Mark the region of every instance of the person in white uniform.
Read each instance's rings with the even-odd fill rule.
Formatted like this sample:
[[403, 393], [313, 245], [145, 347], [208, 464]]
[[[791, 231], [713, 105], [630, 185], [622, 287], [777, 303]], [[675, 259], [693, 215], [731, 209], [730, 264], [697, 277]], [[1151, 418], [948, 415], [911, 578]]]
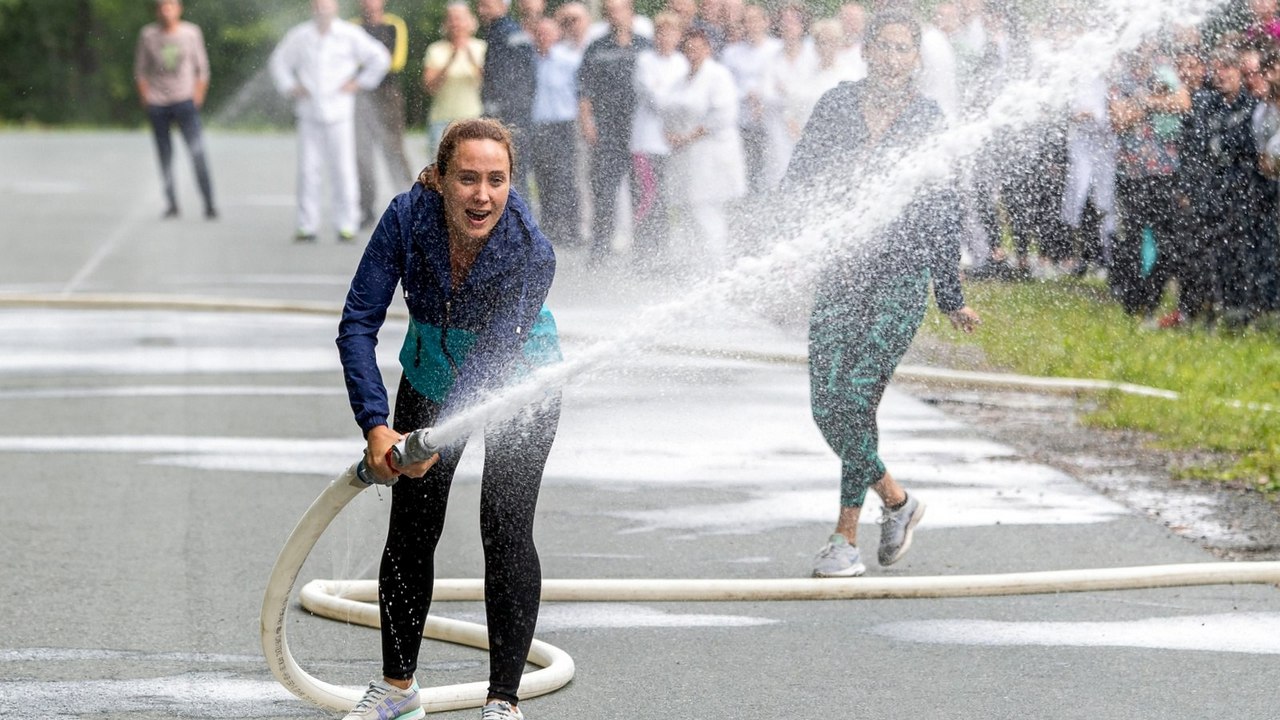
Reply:
[[728, 218], [728, 203], [746, 195], [745, 165], [738, 125], [738, 96], [733, 77], [729, 70], [713, 59], [710, 40], [703, 30], [696, 28], [686, 31], [681, 48], [689, 64], [688, 74], [675, 85], [659, 106], [671, 152], [666, 169], [667, 200], [679, 213], [684, 232], [696, 235], [685, 244], [694, 263], [715, 271], [726, 267], [730, 257]]
[[293, 99], [297, 125], [298, 144], [296, 241], [315, 241], [320, 224], [322, 180], [321, 167], [327, 168], [332, 200], [332, 219], [340, 240], [353, 241], [359, 221], [359, 190], [356, 163], [354, 122], [356, 91], [375, 89], [389, 70], [391, 59], [386, 47], [356, 25], [338, 19], [338, 0], [312, 0], [313, 19], [293, 27], [271, 54], [268, 65], [275, 86], [282, 95]]

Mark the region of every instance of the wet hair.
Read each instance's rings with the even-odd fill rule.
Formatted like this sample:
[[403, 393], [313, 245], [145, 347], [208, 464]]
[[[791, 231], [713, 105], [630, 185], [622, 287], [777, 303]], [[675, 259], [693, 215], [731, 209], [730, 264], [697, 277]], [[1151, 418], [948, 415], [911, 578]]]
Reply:
[[908, 29], [915, 47], [919, 50], [921, 43], [921, 28], [919, 22], [913, 14], [899, 7], [893, 7], [874, 13], [871, 17], [865, 33], [865, 38], [868, 43], [874, 42], [885, 28], [895, 25], [903, 25]]
[[501, 122], [492, 118], [476, 118], [453, 121], [447, 126], [439, 145], [435, 163], [422, 171], [418, 179], [419, 183], [428, 186], [433, 186], [431, 173], [434, 167], [436, 179], [444, 177], [459, 145], [467, 140], [492, 140], [504, 146], [509, 156], [509, 175], [514, 175], [516, 156], [511, 131]]

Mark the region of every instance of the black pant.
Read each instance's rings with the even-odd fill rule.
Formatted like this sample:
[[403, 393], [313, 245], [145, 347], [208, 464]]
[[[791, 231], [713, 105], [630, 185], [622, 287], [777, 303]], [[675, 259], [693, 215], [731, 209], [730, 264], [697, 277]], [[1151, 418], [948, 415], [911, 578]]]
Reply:
[[602, 129], [599, 142], [591, 152], [590, 175], [593, 209], [591, 228], [591, 259], [599, 260], [609, 255], [615, 230], [616, 206], [617, 195], [623, 179], [627, 177], [631, 168], [631, 155], [626, 145], [617, 143], [616, 136], [607, 136]]
[[193, 101], [189, 100], [170, 105], [162, 106], [151, 105], [146, 109], [151, 123], [158, 155], [166, 199], [170, 210], [177, 210], [177, 205], [172, 166], [173, 150], [170, 133], [171, 125], [177, 123], [192, 158], [197, 180], [204, 199], [206, 211], [214, 210], [212, 186], [203, 143], [201, 122], [198, 110]]
[[581, 222], [576, 181], [577, 152], [575, 123], [571, 121], [563, 122], [537, 124], [533, 126], [530, 145], [531, 169], [537, 185], [540, 209], [539, 225], [553, 245], [560, 248], [580, 245]]
[[[485, 428], [485, 458], [482, 479], [480, 517], [485, 563], [485, 601], [490, 647], [490, 696], [514, 703], [534, 633], [540, 602], [541, 568], [533, 537], [534, 517], [542, 474], [559, 422], [559, 397], [542, 404], [528, 407], [513, 419]], [[450, 485], [461, 453], [457, 451], [448, 462], [439, 462], [421, 479], [402, 477], [393, 488], [388, 536], [378, 576], [384, 676], [395, 679], [410, 679], [416, 670], [423, 629], [432, 597], [434, 578], [434, 553], [443, 529]], [[418, 393], [402, 377], [396, 403], [394, 425], [401, 433], [433, 425], [440, 407]]]
[[[1113, 263], [1108, 275], [1112, 291], [1127, 313], [1134, 315], [1148, 315], [1156, 309], [1177, 257], [1176, 224], [1180, 214], [1175, 208], [1175, 180], [1171, 175], [1138, 178], [1117, 178], [1117, 200], [1120, 211], [1120, 231], [1114, 241]], [[1144, 272], [1142, 252], [1146, 232], [1153, 236], [1157, 253], [1154, 265]]]

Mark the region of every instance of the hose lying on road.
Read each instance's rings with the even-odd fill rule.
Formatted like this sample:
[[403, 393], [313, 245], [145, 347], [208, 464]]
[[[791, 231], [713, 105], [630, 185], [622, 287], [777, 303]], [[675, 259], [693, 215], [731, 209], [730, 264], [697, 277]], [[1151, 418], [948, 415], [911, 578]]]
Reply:
[[[544, 601], [655, 601], [818, 600], [982, 596], [1131, 589], [1218, 584], [1280, 584], [1280, 562], [1234, 562], [984, 575], [895, 578], [719, 580], [713, 579], [614, 579], [544, 580]], [[302, 517], [281, 550], [268, 582], [261, 614], [261, 637], [265, 656], [276, 679], [294, 694], [329, 710], [347, 711], [360, 699], [362, 689], [332, 685], [308, 675], [296, 662], [287, 643], [286, 624], [292, 591], [305, 560], [333, 519], [366, 485], [355, 477], [355, 464], [329, 484]], [[328, 304], [154, 295], [30, 295], [0, 294], [0, 307], [54, 307], [63, 308], [229, 312], [267, 312], [336, 315], [341, 309]], [[1105, 380], [1045, 378], [899, 366], [899, 377], [972, 385], [1073, 392], [1111, 391], [1177, 400], [1178, 392]], [[375, 581], [315, 581], [309, 583], [299, 592], [303, 608], [324, 617], [375, 628], [379, 622]], [[521, 697], [533, 697], [555, 691], [570, 682], [575, 672], [572, 657], [552, 646], [535, 639], [528, 660], [542, 669], [524, 675], [520, 688]], [[485, 682], [423, 689], [423, 707], [432, 712], [480, 706], [488, 693]], [[430, 616], [423, 637], [484, 649], [488, 645], [484, 626]], [[670, 352], [794, 364], [805, 363], [803, 355], [771, 355], [680, 346], [653, 348]], [[433, 598], [444, 601], [481, 600], [483, 587], [480, 580], [437, 580]], [[1275, 406], [1226, 400], [1226, 404], [1256, 411], [1275, 412]]]
[[[546, 601], [732, 601], [927, 598], [1075, 592], [1221, 584], [1280, 584], [1280, 562], [1234, 562], [958, 576], [826, 579], [614, 579], [544, 580], [542, 598]], [[334, 711], [348, 711], [359, 699], [363, 690], [332, 685], [308, 675], [294, 659], [287, 643], [286, 626], [290, 597], [303, 563], [331, 521], [366, 485], [355, 476], [355, 464], [329, 484], [302, 517], [284, 545], [271, 574], [262, 606], [261, 635], [264, 653], [276, 679], [297, 696]], [[299, 597], [304, 608], [320, 616], [370, 627], [379, 627], [376, 581], [314, 580], [302, 588]], [[523, 676], [520, 697], [534, 697], [552, 692], [566, 685], [574, 676], [574, 662], [564, 651], [535, 639], [528, 661], [542, 668]], [[482, 706], [487, 694], [487, 683], [477, 682], [423, 689], [423, 707], [431, 712]], [[484, 626], [434, 617], [429, 618], [423, 637], [484, 649], [488, 643]], [[437, 579], [433, 599], [443, 601], [482, 601], [483, 581]]]
[[[329, 303], [187, 296], [128, 294], [12, 294], [0, 294], [0, 307], [46, 307], [72, 309], [161, 310], [217, 312], [245, 312], [340, 315], [341, 307]], [[1050, 378], [1000, 373], [990, 373], [903, 365], [896, 368], [895, 377], [978, 387], [999, 387], [1033, 391], [1072, 392], [1114, 391], [1126, 394], [1177, 400], [1181, 394], [1170, 390], [1111, 380], [1068, 378]], [[660, 345], [651, 350], [709, 357], [716, 357], [790, 364], [806, 364], [808, 357], [802, 354], [764, 353], [752, 350], [728, 350], [677, 345]], [[1251, 411], [1276, 412], [1280, 409], [1270, 404], [1218, 398], [1218, 403]], [[391, 309], [387, 317], [407, 318], [403, 310]], [[562, 340], [572, 340], [573, 334], [561, 332]]]

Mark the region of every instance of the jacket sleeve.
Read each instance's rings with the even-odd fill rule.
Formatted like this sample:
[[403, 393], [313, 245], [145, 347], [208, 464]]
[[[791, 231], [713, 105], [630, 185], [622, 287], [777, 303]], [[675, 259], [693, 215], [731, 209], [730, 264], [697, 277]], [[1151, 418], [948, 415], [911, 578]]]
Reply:
[[960, 241], [963, 225], [963, 213], [959, 195], [951, 188], [937, 190], [930, 198], [928, 210], [929, 219], [925, 224], [926, 236], [924, 240], [929, 246], [929, 264], [935, 302], [941, 312], [950, 313], [963, 308], [965, 304], [959, 276], [960, 250]]
[[374, 231], [353, 279], [345, 303], [336, 341], [338, 348], [349, 398], [356, 422], [366, 436], [370, 429], [387, 423], [390, 412], [388, 397], [378, 365], [376, 353], [377, 337], [404, 271], [404, 250], [408, 228], [409, 194], [402, 194], [393, 201]]

